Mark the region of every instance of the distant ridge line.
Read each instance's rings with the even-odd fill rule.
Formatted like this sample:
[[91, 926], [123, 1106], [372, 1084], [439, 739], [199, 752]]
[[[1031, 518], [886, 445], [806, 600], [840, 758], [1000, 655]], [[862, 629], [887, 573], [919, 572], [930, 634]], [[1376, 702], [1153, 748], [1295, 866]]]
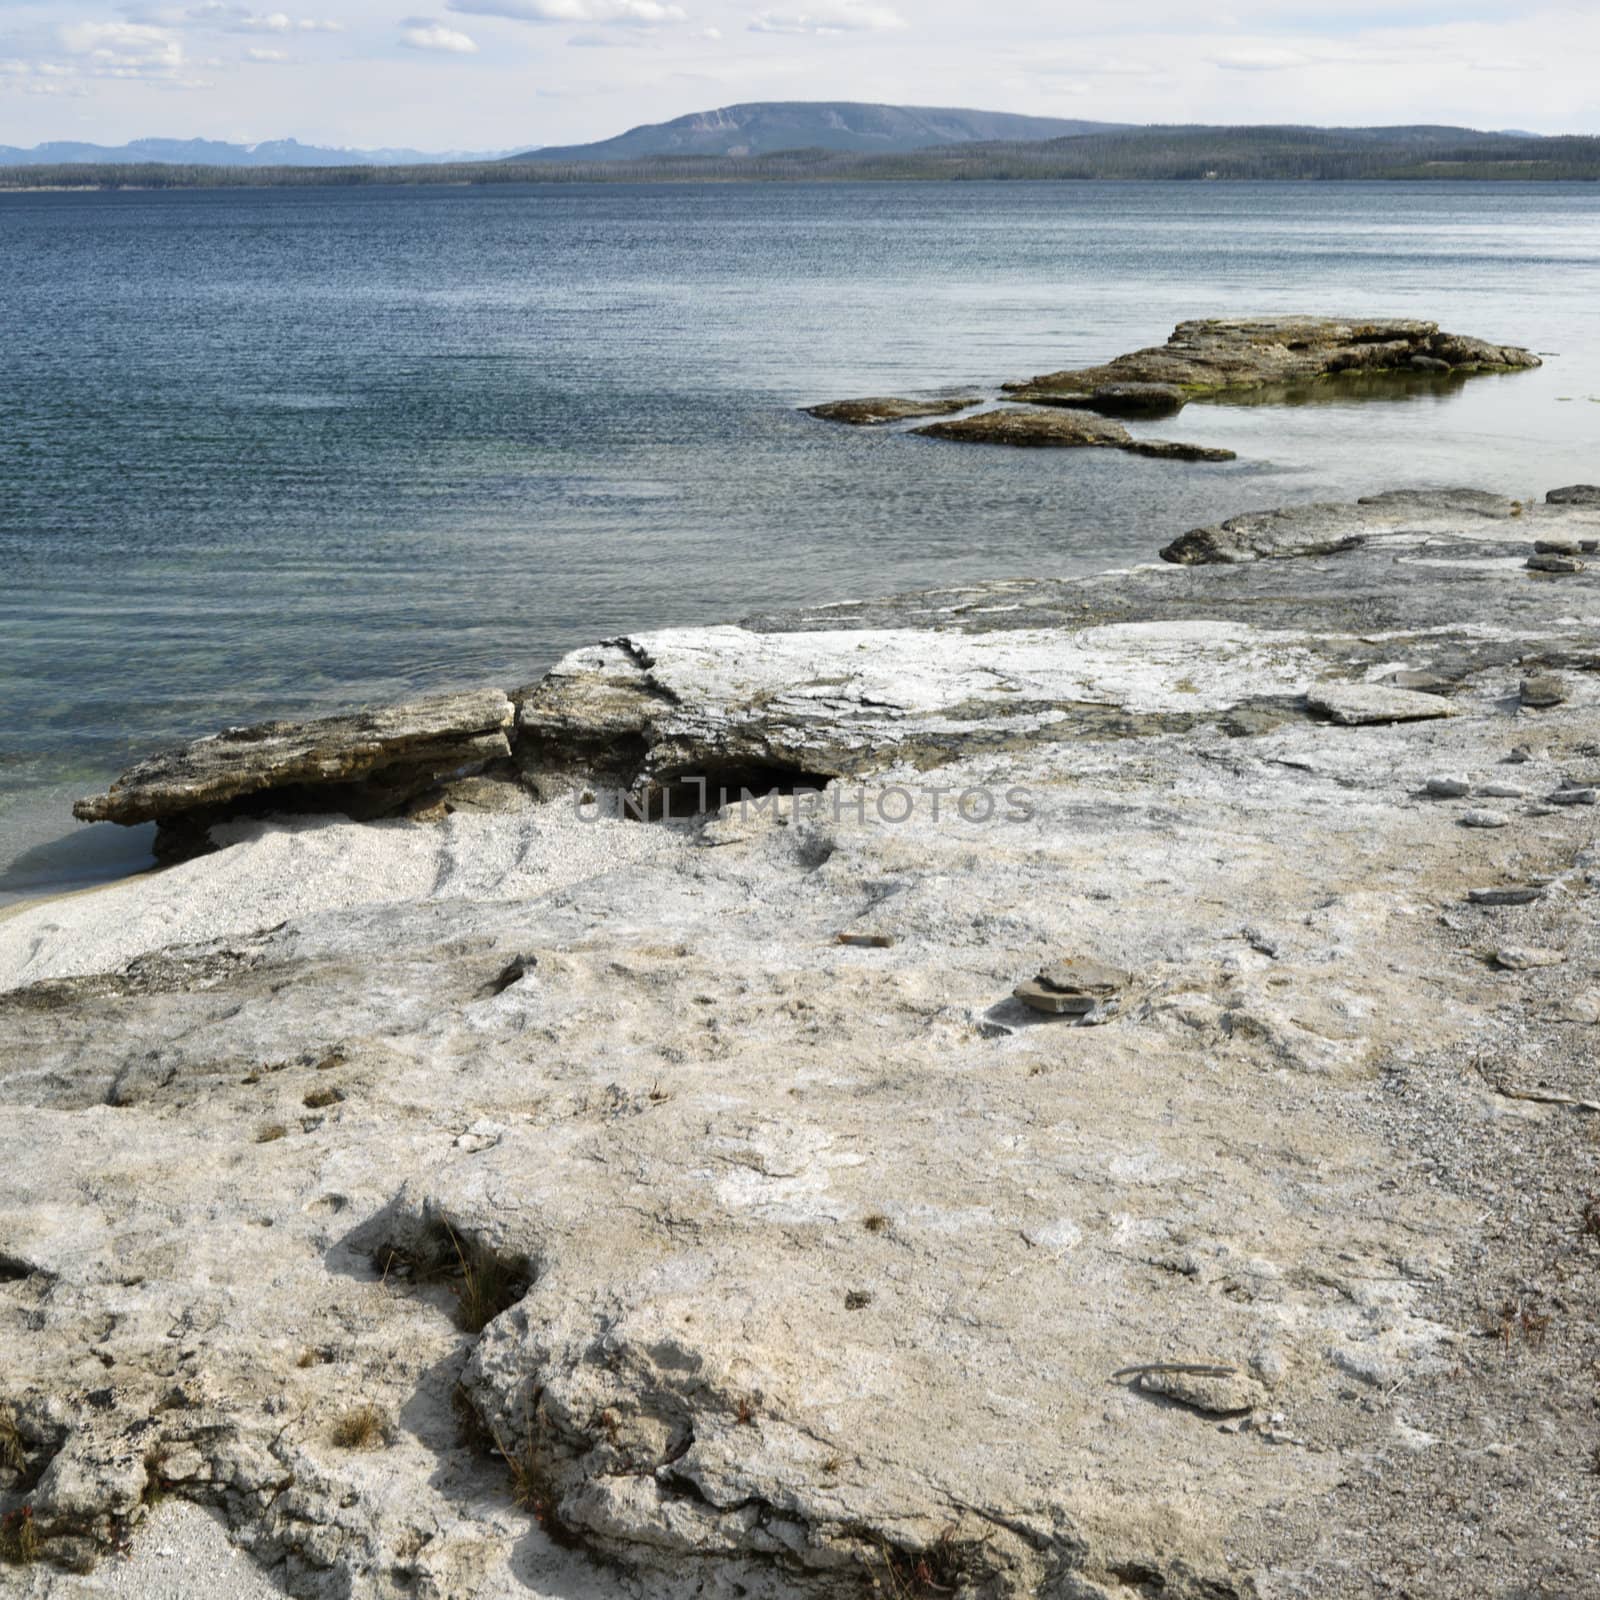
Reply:
[[426, 184], [921, 181], [1377, 181], [1381, 180], [1600, 181], [1600, 137], [1518, 135], [1434, 125], [1331, 129], [1292, 125], [1243, 127], [1153, 125], [1035, 140], [983, 140], [894, 152], [800, 148], [746, 156], [675, 154], [579, 161], [540, 151], [537, 158], [396, 165], [241, 167], [183, 164], [13, 166], [0, 169], [0, 185], [8, 188], [95, 187], [186, 187]]

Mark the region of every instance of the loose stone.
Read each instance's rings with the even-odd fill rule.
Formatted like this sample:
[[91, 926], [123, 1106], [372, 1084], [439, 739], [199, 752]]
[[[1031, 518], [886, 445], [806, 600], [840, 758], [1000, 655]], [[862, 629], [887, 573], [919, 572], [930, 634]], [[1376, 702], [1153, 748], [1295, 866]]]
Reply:
[[1208, 1415], [1231, 1417], [1247, 1415], [1261, 1402], [1261, 1387], [1243, 1374], [1220, 1376], [1181, 1371], [1152, 1371], [1141, 1374], [1135, 1381], [1140, 1392], [1161, 1396]]
[[1341, 725], [1356, 726], [1446, 718], [1456, 714], [1454, 706], [1437, 696], [1373, 685], [1324, 685], [1309, 692], [1306, 699], [1309, 708]]
[[1462, 827], [1481, 829], [1498, 829], [1508, 826], [1511, 820], [1506, 814], [1488, 809], [1474, 809], [1463, 813], [1459, 820]]
[[1483, 888], [1470, 890], [1467, 897], [1470, 904], [1484, 906], [1514, 906], [1530, 904], [1542, 898], [1545, 892], [1544, 886], [1534, 885], [1518, 885], [1495, 888]]
[[1549, 804], [1561, 806], [1594, 806], [1600, 798], [1600, 790], [1592, 787], [1578, 787], [1557, 790], [1546, 797]]
[[1069, 1015], [1087, 1018], [1108, 1006], [1131, 981], [1131, 974], [1089, 957], [1072, 957], [1042, 969], [1035, 979], [1020, 984], [1014, 991], [1014, 997], [1033, 1009], [1049, 1015]]
[[1536, 554], [1529, 557], [1526, 563], [1528, 569], [1540, 572], [1555, 574], [1575, 574], [1585, 570], [1585, 563], [1575, 557], [1552, 554]]
[[1564, 952], [1532, 947], [1507, 946], [1497, 950], [1494, 959], [1497, 965], [1512, 971], [1523, 971], [1560, 965], [1567, 959]]
[[1437, 798], [1459, 798], [1467, 796], [1471, 792], [1472, 786], [1470, 779], [1463, 775], [1451, 775], [1435, 775], [1426, 780], [1425, 791], [1429, 796]]
[[1567, 687], [1561, 679], [1552, 675], [1540, 675], [1523, 679], [1520, 688], [1520, 700], [1524, 707], [1535, 709], [1549, 708], [1563, 703], [1568, 697]]
[[1090, 996], [1064, 994], [1036, 980], [1030, 980], [1018, 985], [1013, 991], [1014, 997], [1032, 1009], [1049, 1015], [1085, 1015], [1094, 1010], [1097, 1002]]

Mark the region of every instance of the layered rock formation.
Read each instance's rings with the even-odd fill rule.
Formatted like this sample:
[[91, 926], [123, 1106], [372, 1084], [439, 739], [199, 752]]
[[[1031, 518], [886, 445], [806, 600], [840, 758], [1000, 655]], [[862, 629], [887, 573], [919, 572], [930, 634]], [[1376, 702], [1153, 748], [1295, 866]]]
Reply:
[[159, 821], [158, 854], [171, 859], [193, 852], [212, 825], [238, 815], [318, 808], [364, 819], [393, 814], [417, 796], [435, 789], [444, 780], [476, 774], [510, 757], [509, 733], [516, 709], [500, 690], [486, 690], [436, 696], [401, 706], [370, 709], [302, 724], [279, 722], [227, 730], [144, 760], [122, 775], [105, 794], [82, 799], [72, 808], [78, 820], [130, 825]]
[[[979, 584], [595, 645], [517, 695], [514, 759], [543, 803], [435, 822], [232, 821], [225, 848], [156, 876], [0, 922], [0, 1524], [14, 1542], [26, 1507], [41, 1563], [14, 1572], [21, 1593], [74, 1593], [57, 1571], [132, 1533], [160, 1493], [209, 1506], [295, 1596], [961, 1596], [991, 1600], [1586, 1593], [1600, 1572], [1587, 1372], [1600, 1355], [1600, 1221], [1590, 1125], [1600, 946], [1594, 918], [1600, 578], [1527, 571], [1533, 541], [1600, 538], [1600, 509], [1405, 495], [1193, 535], [1188, 559], [1090, 579]], [[612, 784], [653, 815], [700, 780], [709, 799], [758, 787], [762, 802], [651, 825], [606, 814]], [[1050, 1016], [1013, 997], [1032, 982], [1064, 1001]], [[1565, 696], [1524, 703], [1521, 684], [1556, 674]]]
[[1237, 396], [1264, 389], [1345, 375], [1384, 372], [1459, 374], [1520, 370], [1540, 366], [1539, 358], [1525, 349], [1443, 332], [1435, 322], [1406, 319], [1364, 321], [1317, 317], [1281, 316], [1195, 320], [1178, 325], [1166, 344], [1123, 355], [1102, 366], [1049, 373], [1005, 386], [1015, 398], [1034, 404], [1084, 405], [1120, 416], [1127, 385], [1156, 386], [1172, 408], [1189, 398]]

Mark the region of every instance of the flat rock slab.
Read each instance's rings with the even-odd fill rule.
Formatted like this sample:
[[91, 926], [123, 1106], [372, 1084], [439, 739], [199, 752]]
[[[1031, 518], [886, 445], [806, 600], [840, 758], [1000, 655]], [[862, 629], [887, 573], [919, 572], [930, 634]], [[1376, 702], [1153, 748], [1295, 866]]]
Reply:
[[1259, 560], [1315, 557], [1340, 554], [1359, 547], [1370, 535], [1392, 533], [1410, 521], [1418, 532], [1444, 523], [1456, 527], [1511, 519], [1519, 511], [1516, 503], [1504, 496], [1468, 488], [1421, 491], [1393, 491], [1366, 497], [1352, 506], [1340, 503], [1316, 503], [1242, 515], [1188, 532], [1161, 550], [1162, 559], [1178, 565], [1240, 564]]
[[1600, 485], [1574, 485], [1552, 490], [1547, 495], [1547, 503], [1553, 505], [1588, 507], [1600, 507]]
[[1132, 980], [1130, 973], [1090, 957], [1072, 957], [1045, 967], [1038, 975], [1039, 982], [1058, 992], [1093, 996], [1098, 998], [1109, 997], [1128, 987]]
[[1456, 714], [1456, 707], [1439, 697], [1377, 685], [1349, 684], [1319, 686], [1308, 693], [1307, 701], [1311, 710], [1345, 726], [1373, 725], [1448, 718]]
[[1003, 408], [916, 429], [919, 435], [955, 442], [1011, 446], [1026, 448], [1111, 448], [1149, 456], [1188, 460], [1223, 461], [1237, 459], [1232, 451], [1175, 442], [1135, 440], [1118, 422], [1070, 408]]
[[819, 419], [857, 426], [883, 426], [902, 421], [950, 415], [982, 403], [979, 397], [958, 398], [916, 399], [874, 397], [862, 399], [832, 402], [801, 408], [808, 414]]
[[362, 784], [388, 787], [391, 794], [369, 797], [383, 807], [444, 776], [507, 757], [515, 707], [500, 690], [482, 690], [440, 696], [303, 723], [277, 722], [227, 730], [144, 760], [125, 772], [104, 794], [79, 800], [72, 809], [78, 820], [134, 825], [202, 811], [219, 810], [241, 800], [277, 791], [308, 788], [324, 794], [331, 811], [357, 800], [351, 791]]
[[1437, 371], [1448, 374], [1514, 370], [1541, 366], [1539, 358], [1525, 349], [1442, 332], [1434, 322], [1408, 319], [1353, 320], [1319, 317], [1284, 316], [1195, 320], [1179, 324], [1165, 345], [1123, 355], [1104, 365], [1046, 374], [1005, 387], [1019, 399], [1029, 401], [1091, 395], [1109, 387], [1133, 384], [1172, 387], [1190, 397], [1239, 395], [1292, 383], [1356, 373]]

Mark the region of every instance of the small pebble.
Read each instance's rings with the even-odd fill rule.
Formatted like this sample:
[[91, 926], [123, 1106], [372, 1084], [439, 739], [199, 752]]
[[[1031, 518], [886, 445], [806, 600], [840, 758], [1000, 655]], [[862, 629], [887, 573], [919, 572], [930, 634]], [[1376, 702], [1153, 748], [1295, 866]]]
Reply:
[[1428, 795], [1437, 798], [1458, 798], [1467, 796], [1471, 792], [1472, 786], [1470, 779], [1463, 775], [1447, 774], [1430, 777], [1426, 780], [1425, 790]]
[[1556, 554], [1537, 554], [1529, 557], [1526, 563], [1527, 568], [1534, 571], [1557, 574], [1575, 574], [1585, 570], [1585, 563], [1576, 557]]
[[1483, 829], [1496, 829], [1508, 826], [1512, 819], [1504, 813], [1486, 809], [1474, 809], [1463, 813], [1459, 819], [1460, 825], [1464, 827]]
[[1561, 789], [1546, 797], [1550, 804], [1561, 806], [1594, 806], [1600, 798], [1600, 790], [1590, 787], [1579, 788]]
[[1520, 688], [1520, 701], [1523, 706], [1536, 709], [1549, 708], [1563, 703], [1567, 698], [1567, 687], [1561, 679], [1550, 675], [1540, 675], [1523, 679]]
[[1496, 952], [1494, 959], [1497, 965], [1510, 971], [1523, 971], [1559, 965], [1566, 960], [1564, 952], [1528, 947], [1504, 947]]
[[1518, 799], [1525, 798], [1527, 793], [1525, 788], [1518, 785], [1502, 783], [1490, 783], [1480, 787], [1476, 793], [1485, 798]]
[[1513, 747], [1505, 759], [1508, 764], [1526, 764], [1536, 759], [1536, 753], [1530, 745], [1520, 744]]

